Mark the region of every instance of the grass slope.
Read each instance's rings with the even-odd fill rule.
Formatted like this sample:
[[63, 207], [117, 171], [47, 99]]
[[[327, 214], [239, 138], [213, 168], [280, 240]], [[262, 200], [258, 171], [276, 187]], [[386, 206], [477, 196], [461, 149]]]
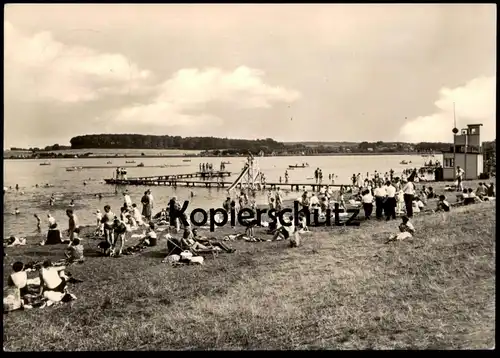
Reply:
[[[427, 349], [490, 348], [494, 346], [495, 288], [495, 203], [484, 203], [466, 207], [460, 207], [448, 214], [424, 214], [414, 219], [417, 234], [412, 241], [384, 244], [389, 234], [397, 231], [397, 222], [369, 222], [357, 227], [318, 229], [303, 238], [302, 248], [289, 249], [286, 242], [233, 243], [238, 252], [207, 259], [204, 266], [171, 267], [160, 262], [166, 251], [163, 247], [137, 255], [118, 258], [89, 257], [84, 265], [72, 267], [69, 271], [85, 282], [70, 288], [79, 297], [76, 302], [46, 309], [4, 314], [4, 349], [10, 351], [51, 350], [155, 350], [178, 349]], [[4, 280], [13, 261], [46, 257], [61, 258], [63, 247], [29, 247], [10, 249], [4, 261]], [[218, 234], [232, 230], [224, 227]]]

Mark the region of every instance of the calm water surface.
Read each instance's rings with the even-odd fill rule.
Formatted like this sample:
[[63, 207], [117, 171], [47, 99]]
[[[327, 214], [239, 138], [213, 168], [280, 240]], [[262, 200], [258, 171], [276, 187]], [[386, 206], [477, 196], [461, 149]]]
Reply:
[[[116, 214], [124, 201], [120, 189], [118, 193], [114, 186], [104, 184], [103, 179], [112, 177], [117, 166], [136, 165], [124, 163], [131, 158], [110, 159], [112, 163], [109, 168], [91, 169], [69, 172], [64, 168], [75, 166], [106, 166], [108, 159], [64, 159], [50, 160], [51, 166], [39, 166], [41, 160], [4, 160], [4, 187], [19, 185], [20, 191], [10, 190], [4, 194], [4, 235], [15, 235], [24, 236], [34, 234], [36, 227], [36, 221], [33, 216], [36, 212], [42, 219], [42, 228], [45, 232], [47, 215], [49, 211], [58, 221], [63, 229], [67, 229], [67, 219], [65, 212], [71, 200], [75, 202], [74, 209], [81, 224], [93, 224], [95, 220], [95, 209], [103, 210], [104, 205], [109, 204]], [[322, 169], [324, 181], [328, 182], [328, 174], [335, 173], [337, 184], [348, 184], [353, 173], [360, 173], [364, 176], [368, 172], [372, 173], [376, 170], [382, 173], [393, 169], [397, 176], [404, 169], [410, 167], [420, 168], [428, 159], [418, 155], [398, 156], [360, 156], [266, 157], [258, 158], [258, 165], [265, 174], [267, 182], [277, 182], [289, 166], [309, 162], [309, 168], [289, 170], [289, 182], [314, 182], [314, 170], [318, 167]], [[183, 162], [181, 158], [150, 158], [134, 159], [137, 163], [142, 162], [146, 165], [183, 165], [179, 167], [155, 168], [128, 168], [128, 177], [190, 173], [198, 171], [200, 163], [212, 163], [215, 169], [219, 169], [220, 160], [232, 162], [226, 165], [226, 170], [233, 174], [224, 181], [234, 181], [245, 163], [245, 158], [237, 158], [192, 158], [190, 162]], [[180, 200], [190, 200], [189, 211], [196, 207], [208, 209], [220, 207], [227, 196], [227, 189], [187, 188], [177, 187], [151, 187], [155, 202], [155, 212], [167, 205], [169, 199], [175, 194]], [[147, 187], [131, 186], [128, 189], [132, 199], [141, 209], [140, 200]], [[301, 195], [296, 192], [288, 192], [283, 185], [285, 199], [294, 199]], [[268, 201], [264, 192], [257, 197], [258, 203], [264, 204]], [[53, 193], [57, 199], [54, 206], [49, 206], [49, 199]], [[400, 164], [401, 160], [413, 161], [409, 166]], [[20, 209], [21, 215], [12, 215], [16, 207]], [[99, 193], [103, 195], [100, 201], [95, 195]], [[49, 182], [53, 187], [42, 187]], [[433, 160], [443, 160], [438, 155]], [[190, 199], [191, 190], [196, 194]], [[87, 185], [82, 185], [85, 180]]]

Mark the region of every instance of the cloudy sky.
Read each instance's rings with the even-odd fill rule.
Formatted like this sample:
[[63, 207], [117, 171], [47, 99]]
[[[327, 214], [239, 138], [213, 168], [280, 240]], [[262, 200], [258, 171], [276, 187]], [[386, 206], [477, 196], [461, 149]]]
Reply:
[[483, 140], [496, 138], [496, 5], [294, 5], [9, 5], [5, 7], [4, 146], [38, 146], [57, 143], [68, 144], [72, 136], [93, 133], [129, 133], [235, 137], [252, 139], [270, 137], [282, 141], [450, 141], [455, 101], [458, 126], [478, 122], [484, 124]]

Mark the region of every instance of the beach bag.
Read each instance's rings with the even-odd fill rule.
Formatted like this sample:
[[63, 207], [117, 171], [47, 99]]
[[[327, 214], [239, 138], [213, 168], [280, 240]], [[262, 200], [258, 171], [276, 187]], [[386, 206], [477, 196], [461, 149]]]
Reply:
[[179, 255], [171, 255], [166, 257], [161, 261], [164, 263], [172, 263], [179, 262], [181, 258]]
[[189, 251], [183, 251], [180, 255], [181, 259], [184, 260], [190, 260], [193, 256], [193, 254]]
[[58, 292], [47, 290], [43, 292], [43, 297], [51, 301], [56, 302], [60, 302], [65, 294], [65, 293]]
[[204, 261], [204, 258], [201, 256], [194, 256], [196, 257], [191, 257], [189, 260], [190, 264], [195, 264], [202, 265]]
[[19, 288], [15, 287], [10, 287], [4, 288], [4, 296], [3, 300], [4, 312], [9, 312], [20, 309], [22, 305], [21, 297]]

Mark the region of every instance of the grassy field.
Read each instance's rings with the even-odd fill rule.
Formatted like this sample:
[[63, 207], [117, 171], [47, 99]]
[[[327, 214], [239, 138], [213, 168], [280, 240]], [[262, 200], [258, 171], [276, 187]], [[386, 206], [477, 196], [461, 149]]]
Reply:
[[[84, 282], [69, 288], [79, 299], [75, 302], [45, 309], [14, 312], [4, 316], [4, 349], [8, 351], [59, 350], [155, 350], [178, 349], [456, 349], [493, 348], [495, 344], [495, 202], [456, 208], [449, 214], [422, 214], [413, 220], [417, 233], [411, 241], [385, 244], [388, 235], [397, 232], [398, 222], [362, 222], [360, 227], [319, 228], [303, 238], [301, 247], [290, 249], [287, 242], [234, 243], [237, 252], [206, 259], [204, 266], [173, 267], [160, 263], [166, 252], [165, 243], [135, 256], [116, 258], [96, 257], [90, 253], [84, 265], [71, 267], [70, 272]], [[44, 257], [61, 258], [63, 247], [30, 246], [8, 249], [4, 264], [4, 281], [15, 259], [27, 261]], [[216, 235], [233, 231], [229, 228], [223, 228]]]

